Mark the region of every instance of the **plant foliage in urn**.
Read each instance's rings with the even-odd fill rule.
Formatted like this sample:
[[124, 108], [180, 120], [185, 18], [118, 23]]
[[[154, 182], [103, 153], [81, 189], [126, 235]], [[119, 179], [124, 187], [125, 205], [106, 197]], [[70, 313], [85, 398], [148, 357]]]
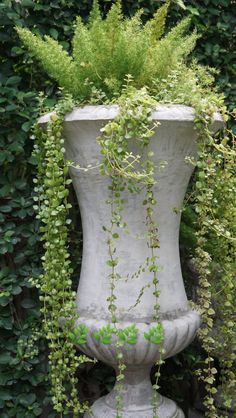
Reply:
[[129, 20], [122, 15], [121, 6], [119, 2], [113, 5], [106, 18], [102, 20], [97, 3], [95, 2], [88, 24], [83, 24], [81, 17], [77, 18], [74, 37], [72, 41], [72, 52], [71, 57], [57, 41], [48, 36], [43, 39], [26, 29], [17, 28], [18, 33], [26, 46], [41, 63], [50, 76], [57, 80], [59, 85], [76, 100], [76, 103], [109, 103], [117, 100], [124, 92], [124, 86], [129, 75], [132, 86], [137, 89], [147, 88], [150, 95], [158, 101], [191, 104], [198, 102], [202, 99], [219, 105], [222, 103], [218, 95], [214, 95], [212, 91], [208, 88], [214, 81], [210, 70], [198, 65], [194, 62], [187, 63], [187, 58], [194, 47], [198, 36], [195, 31], [189, 34], [190, 18], [185, 18], [164, 37], [165, 23], [169, 2], [165, 3], [156, 13], [153, 19], [142, 25], [142, 10]]
[[[211, 300], [211, 271], [212, 257], [206, 240], [214, 234], [224, 250], [220, 257], [222, 281], [229, 290], [223, 301], [226, 307], [223, 321], [232, 320], [234, 309], [233, 255], [235, 250], [233, 231], [235, 210], [229, 218], [228, 208], [234, 206], [235, 175], [234, 170], [235, 152], [231, 133], [227, 131], [216, 137], [212, 134], [223, 125], [222, 120], [227, 119], [222, 96], [213, 88], [214, 70], [202, 67], [188, 58], [198, 38], [196, 31], [189, 33], [190, 20], [186, 17], [165, 35], [165, 24], [169, 2], [159, 8], [153, 18], [144, 25], [141, 10], [131, 19], [124, 18], [119, 1], [112, 6], [106, 18], [102, 19], [97, 1], [95, 0], [88, 23], [84, 24], [81, 18], [77, 17], [71, 57], [57, 41], [47, 36], [43, 39], [26, 29], [18, 27], [17, 32], [25, 45], [41, 63], [50, 76], [57, 80], [62, 90], [62, 97], [53, 112], [42, 117], [34, 129], [36, 138], [35, 155], [38, 160], [38, 177], [36, 183], [38, 216], [42, 222], [42, 238], [44, 242], [43, 273], [38, 284], [42, 294], [45, 332], [49, 341], [53, 400], [55, 408], [62, 416], [72, 409], [75, 417], [88, 409], [77, 400], [75, 371], [77, 366], [88, 359], [84, 356], [76, 357], [74, 344], [87, 354], [111, 364], [117, 371], [117, 383], [110, 394], [96, 402], [86, 416], [104, 417], [181, 418], [184, 414], [172, 401], [158, 395], [160, 368], [164, 359], [180, 351], [190, 343], [200, 325], [199, 314], [190, 308], [184, 289], [178, 253], [178, 232], [184, 194], [198, 157], [199, 177], [196, 182], [195, 207], [198, 214], [197, 247], [195, 261], [200, 279], [199, 300], [203, 323], [200, 334], [207, 356], [201, 377], [206, 383], [206, 416], [210, 418], [218, 417], [214, 401], [216, 372], [213, 355], [223, 339], [231, 348], [221, 361], [223, 382], [229, 407], [235, 387], [235, 377], [232, 366], [235, 359], [234, 328], [220, 325], [221, 336], [217, 341], [212, 332], [215, 312]], [[71, 270], [67, 248], [67, 199], [68, 169], [78, 197], [82, 218], [84, 241], [82, 269], [77, 298], [79, 318], [76, 312], [70, 277]], [[223, 213], [214, 205], [224, 184], [227, 189], [227, 206], [219, 199]], [[155, 385], [151, 385], [149, 378], [150, 368], [156, 363]], [[69, 397], [66, 393], [68, 383], [71, 388]]]

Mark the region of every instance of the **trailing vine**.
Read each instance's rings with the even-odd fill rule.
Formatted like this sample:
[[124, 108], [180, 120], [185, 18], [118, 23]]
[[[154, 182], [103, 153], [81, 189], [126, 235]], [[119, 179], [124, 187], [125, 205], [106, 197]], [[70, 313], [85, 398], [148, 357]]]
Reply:
[[[66, 249], [67, 230], [64, 224], [69, 206], [66, 198], [68, 193], [65, 187], [70, 181], [67, 177], [69, 163], [64, 160], [64, 151], [62, 135], [62, 124], [65, 113], [72, 108], [68, 96], [57, 108], [51, 119], [46, 131], [36, 126], [35, 131], [36, 137], [35, 154], [38, 158], [39, 175], [36, 184], [38, 217], [45, 223], [41, 229], [45, 243], [45, 255], [43, 259], [44, 274], [40, 278], [41, 298], [44, 304], [43, 311], [45, 318], [44, 326], [51, 350], [50, 359], [52, 384], [55, 409], [59, 412], [66, 411], [64, 401], [68, 410], [72, 408], [75, 414], [86, 410], [87, 406], [81, 406], [77, 399], [76, 388], [77, 378], [71, 378], [72, 389], [70, 401], [66, 399], [64, 384], [70, 374], [75, 374], [76, 368], [83, 362], [88, 360], [84, 355], [76, 359], [73, 344], [85, 344], [88, 330], [83, 324], [76, 328], [74, 322], [76, 317], [70, 278], [71, 271], [68, 253]], [[158, 228], [153, 219], [153, 208], [157, 203], [152, 190], [155, 166], [152, 161], [153, 153], [149, 151], [146, 159], [132, 153], [129, 148], [130, 140], [140, 138], [140, 151], [145, 150], [154, 128], [150, 128], [150, 114], [154, 103], [145, 89], [138, 92], [130, 86], [128, 80], [128, 86], [125, 90], [126, 99], [122, 108], [123, 96], [121, 100], [121, 109], [117, 118], [102, 129], [102, 135], [98, 140], [101, 146], [101, 152], [104, 157], [101, 172], [111, 177], [110, 196], [107, 202], [111, 207], [110, 227], [104, 226], [104, 231], [109, 234], [107, 242], [109, 258], [106, 263], [111, 267], [110, 280], [111, 295], [108, 299], [112, 325], [106, 325], [93, 336], [103, 344], [111, 344], [112, 334], [116, 336], [116, 352], [118, 363], [117, 387], [118, 391], [116, 398], [117, 417], [121, 418], [122, 395], [125, 365], [123, 359], [122, 348], [125, 343], [135, 344], [137, 339], [137, 330], [134, 325], [121, 331], [117, 327], [115, 287], [117, 281], [120, 277], [116, 270], [119, 262], [115, 244], [122, 229], [128, 227], [122, 219], [123, 200], [122, 193], [126, 188], [132, 193], [140, 192], [140, 185], [144, 184], [146, 188], [146, 196], [143, 203], [146, 207], [147, 243], [152, 253], [138, 271], [147, 268], [153, 275], [153, 293], [156, 299], [153, 319], [158, 323], [143, 335], [150, 343], [158, 344], [161, 357], [157, 363], [156, 381], [154, 385], [153, 417], [157, 417], [157, 398], [158, 382], [164, 351], [162, 345], [164, 338], [159, 315], [158, 265], [154, 250], [159, 247]], [[209, 185], [215, 184], [215, 176], [219, 176], [218, 168], [224, 163], [221, 178], [226, 181], [229, 189], [234, 188], [233, 166], [235, 155], [232, 146], [228, 145], [229, 137], [224, 137], [219, 146], [214, 140], [209, 129], [211, 120], [206, 124], [203, 118], [203, 128], [199, 126], [199, 114], [197, 120], [200, 139], [199, 144], [198, 179], [196, 186], [198, 190], [196, 210], [199, 216], [198, 245], [195, 262], [200, 276], [200, 288], [199, 292], [202, 316], [204, 325], [199, 333], [207, 354], [202, 377], [206, 385], [207, 395], [205, 401], [209, 418], [218, 418], [214, 397], [217, 391], [214, 384], [217, 371], [214, 366], [215, 340], [212, 334], [214, 310], [212, 306], [211, 277], [212, 272], [208, 265], [213, 261], [208, 251], [204, 249], [207, 244], [209, 229], [214, 231], [224, 242], [227, 257], [229, 257], [229, 240], [232, 255], [234, 248], [234, 239], [231, 235], [233, 231], [228, 231], [233, 224], [228, 217], [224, 226], [216, 219], [212, 220], [212, 209], [215, 195]], [[229, 351], [229, 356], [221, 360], [225, 404], [230, 406], [235, 380], [232, 367], [235, 357], [235, 351]], [[226, 287], [233, 289], [233, 272], [229, 259], [226, 266], [226, 275], [224, 280], [225, 304], [229, 309], [224, 312], [224, 320], [227, 312], [232, 322], [232, 297], [226, 291]], [[234, 344], [234, 335], [233, 324], [230, 334], [223, 324], [221, 331], [225, 339], [225, 346]], [[66, 279], [56, 287], [57, 277], [63, 271]], [[212, 149], [217, 153], [217, 158], [213, 159]], [[226, 387], [227, 377], [230, 377], [230, 385]], [[61, 369], [64, 359], [67, 366]], [[67, 318], [60, 328], [62, 318]], [[59, 260], [55, 255], [55, 247], [59, 256]], [[232, 204], [232, 194], [228, 194]], [[68, 348], [71, 354], [68, 360]]]
[[[35, 209], [38, 213], [37, 217], [41, 220], [42, 224], [40, 230], [42, 234], [41, 238], [44, 243], [45, 254], [42, 258], [43, 272], [36, 283], [41, 293], [40, 299], [42, 303], [43, 323], [43, 328], [50, 350], [49, 358], [52, 398], [55, 410], [63, 417], [65, 413], [72, 410], [75, 417], [86, 410], [87, 406], [80, 403], [78, 399], [76, 386], [77, 382], [76, 371], [79, 366], [86, 361], [92, 361], [83, 355], [77, 356], [74, 344], [69, 335], [74, 332], [76, 315], [75, 294], [71, 289], [71, 275], [72, 271], [68, 249], [68, 234], [67, 225], [69, 224], [68, 211], [71, 206], [68, 202], [68, 193], [67, 186], [72, 181], [67, 177], [69, 164], [64, 157], [64, 140], [62, 134], [64, 114], [72, 109], [73, 103], [69, 96], [60, 101], [45, 130], [36, 124], [34, 128], [34, 134], [36, 138], [34, 154], [38, 162], [38, 177], [34, 179], [36, 196], [33, 198], [36, 202]], [[71, 394], [68, 399], [68, 392]]]
[[[146, 195], [143, 203], [146, 207], [147, 244], [150, 248], [151, 254], [143, 264], [153, 276], [153, 293], [156, 300], [153, 319], [158, 324], [143, 335], [151, 343], [160, 345], [163, 340], [163, 331], [159, 316], [159, 308], [158, 299], [159, 295], [157, 273], [158, 269], [157, 258], [154, 254], [154, 249], [160, 247], [157, 233], [158, 229], [152, 217], [153, 213], [153, 207], [156, 203], [152, 188], [154, 181], [155, 166], [151, 158], [154, 154], [149, 150], [146, 158], [141, 156], [148, 145], [150, 139], [154, 133], [155, 124], [151, 125], [151, 113], [155, 103], [148, 93], [146, 89], [137, 90], [132, 87], [132, 77], [128, 75], [123, 95], [119, 101], [120, 107], [119, 115], [101, 130], [103, 135], [98, 139], [101, 146], [101, 153], [104, 157], [102, 168], [102, 173], [111, 176], [110, 197], [107, 203], [111, 205], [111, 228], [103, 227], [109, 235], [108, 242], [109, 257], [107, 264], [111, 267], [110, 282], [111, 293], [108, 299], [110, 312], [113, 325], [117, 322], [116, 314], [115, 293], [116, 281], [121, 277], [116, 271], [119, 261], [115, 243], [121, 232], [114, 231], [114, 227], [121, 229], [127, 227], [121, 216], [123, 205], [122, 192], [127, 189], [131, 193], [139, 193], [141, 183], [146, 187]], [[123, 373], [126, 367], [123, 361], [122, 347], [124, 342], [135, 343], [137, 338], [137, 330], [134, 324], [121, 332], [116, 327], [112, 330], [117, 337], [117, 355], [119, 372], [117, 378], [118, 383], [117, 388], [120, 393], [117, 396], [117, 417], [120, 417], [124, 374]], [[160, 359], [153, 393], [153, 407], [154, 417], [156, 417], [157, 409], [156, 389], [158, 388], [159, 369], [162, 362]], [[140, 154], [134, 155], [130, 147], [133, 141], [138, 142]], [[138, 278], [138, 272], [130, 274]], [[139, 296], [134, 306], [139, 303]], [[140, 266], [139, 273], [144, 269]], [[139, 293], [143, 294], [143, 287]]]
[[[159, 345], [159, 356], [160, 356], [155, 365], [157, 367], [157, 371], [155, 373], [155, 382], [153, 386], [153, 398], [152, 402], [153, 406], [153, 418], [158, 418], [157, 412], [158, 404], [157, 392], [160, 387], [158, 383], [159, 382], [161, 365], [164, 363], [163, 359], [164, 350], [163, 346], [164, 338], [164, 331], [160, 318], [159, 312], [160, 306], [158, 302], [160, 294], [158, 287], [159, 282], [158, 279], [158, 266], [157, 257], [155, 254], [155, 249], [160, 247], [160, 244], [158, 236], [158, 227], [156, 223], [153, 218], [153, 208], [157, 203], [152, 189], [152, 185], [148, 185], [145, 199], [143, 203], [146, 207], [146, 223], [148, 234], [148, 246], [151, 251], [151, 256], [148, 261], [149, 272], [153, 274], [153, 294], [155, 298], [155, 303], [153, 307], [154, 310], [153, 319], [156, 323], [156, 325], [152, 326], [146, 334], [145, 338], [152, 343]], [[151, 166], [153, 171], [154, 169], [153, 161], [149, 160], [148, 164], [149, 168]], [[152, 157], [152, 153], [149, 153], [149, 157]]]
[[197, 169], [198, 167], [196, 186], [195, 207], [198, 217], [197, 244], [195, 262], [199, 276], [199, 300], [203, 324], [198, 333], [207, 355], [205, 360], [205, 364], [202, 371], [199, 371], [200, 378], [205, 382], [206, 394], [204, 404], [207, 409], [206, 416], [210, 418], [218, 418], [219, 410], [216, 401], [216, 377], [218, 372], [215, 366], [214, 357], [218, 357], [221, 366], [219, 379], [222, 383], [223, 394], [222, 405], [225, 409], [229, 410], [236, 395], [236, 382], [235, 369], [236, 351], [235, 304], [235, 253], [236, 247], [235, 226], [236, 222], [235, 203], [235, 193], [236, 189], [235, 172], [236, 153], [234, 137], [230, 131], [225, 129], [222, 135], [213, 137], [210, 131], [210, 118], [198, 115], [197, 123], [199, 128], [200, 136]]
[[116, 418], [121, 418], [122, 398], [122, 392], [124, 387], [123, 382], [125, 377], [124, 372], [126, 368], [123, 358], [122, 348], [124, 344], [123, 340], [119, 338], [120, 334], [117, 325], [117, 321], [116, 310], [117, 312], [115, 290], [117, 281], [120, 277], [117, 271], [119, 260], [116, 253], [116, 247], [115, 243], [119, 236], [118, 232], [115, 232], [114, 228], [118, 229], [125, 225], [122, 224], [121, 212], [123, 207], [123, 203], [120, 194], [123, 187], [122, 180], [117, 176], [113, 175], [111, 178], [110, 193], [109, 199], [107, 203], [110, 204], [111, 211], [110, 228], [108, 229], [104, 227], [105, 230], [108, 234], [107, 242], [109, 259], [107, 261], [107, 265], [111, 268], [111, 272], [109, 276], [110, 282], [110, 295], [107, 299], [108, 305], [108, 309], [111, 315], [111, 320], [113, 327], [112, 329], [113, 333], [116, 337], [115, 350], [116, 348], [116, 357], [118, 364], [117, 383], [117, 393], [115, 398], [116, 402]]

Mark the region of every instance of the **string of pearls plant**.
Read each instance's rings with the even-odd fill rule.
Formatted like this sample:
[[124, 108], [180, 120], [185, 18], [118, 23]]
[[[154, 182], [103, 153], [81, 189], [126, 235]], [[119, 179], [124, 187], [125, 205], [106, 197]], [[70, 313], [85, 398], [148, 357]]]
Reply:
[[50, 349], [49, 358], [52, 399], [55, 409], [61, 417], [72, 409], [75, 417], [87, 410], [87, 405], [81, 405], [78, 399], [76, 385], [77, 381], [76, 371], [80, 364], [92, 360], [83, 355], [77, 356], [75, 347], [70, 337], [75, 328], [75, 293], [71, 289], [72, 282], [71, 277], [72, 270], [68, 248], [68, 234], [67, 225], [71, 222], [68, 218], [68, 211], [71, 206], [68, 202], [68, 191], [67, 186], [72, 181], [67, 178], [69, 165], [64, 156], [64, 142], [62, 134], [62, 124], [65, 113], [72, 109], [72, 101], [67, 97], [57, 106], [45, 132], [36, 124], [34, 128], [35, 141], [34, 152], [38, 165], [38, 176], [34, 179], [36, 196], [33, 198], [36, 202], [34, 209], [38, 212], [37, 216], [41, 221], [42, 225], [40, 230], [45, 252], [42, 260], [43, 272], [35, 284], [40, 290], [42, 305], [43, 321], [42, 328]]
[[236, 246], [235, 227], [236, 223], [235, 196], [236, 186], [235, 173], [236, 161], [235, 138], [231, 131], [225, 128], [223, 132], [214, 139], [210, 132], [210, 116], [208, 119], [201, 116], [197, 121], [199, 129], [199, 147], [197, 167], [197, 175], [195, 201], [195, 210], [198, 216], [197, 245], [195, 256], [195, 263], [199, 276], [199, 289], [198, 289], [200, 308], [203, 324], [198, 333], [207, 355], [203, 369], [198, 371], [200, 378], [205, 382], [206, 394], [204, 404], [207, 408], [206, 417], [211, 418], [217, 418], [226, 415], [221, 415], [215, 402], [215, 396], [217, 392], [216, 383], [216, 377], [219, 373], [216, 368], [214, 358], [218, 358], [220, 365], [220, 375], [218, 379], [222, 385], [222, 405], [227, 413], [233, 405], [236, 394], [236, 381], [235, 366], [236, 354], [235, 301], [236, 288], [235, 279], [235, 256]]

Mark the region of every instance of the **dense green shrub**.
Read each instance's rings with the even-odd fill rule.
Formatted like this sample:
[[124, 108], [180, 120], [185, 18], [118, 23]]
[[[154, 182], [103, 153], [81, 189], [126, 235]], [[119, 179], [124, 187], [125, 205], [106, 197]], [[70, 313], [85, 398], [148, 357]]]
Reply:
[[[196, 70], [187, 68], [186, 59], [196, 44], [197, 36], [196, 32], [188, 34], [190, 21], [188, 18], [183, 19], [170, 31], [163, 37], [169, 2], [166, 2], [144, 26], [141, 19], [142, 13], [138, 12], [130, 19], [123, 17], [120, 4], [115, 4], [107, 14], [106, 19], [102, 19], [97, 2], [89, 16], [88, 25], [84, 24], [81, 17], [77, 17], [74, 36], [72, 40], [72, 55], [68, 54], [58, 42], [48, 35], [43, 39], [24, 28], [17, 27], [17, 31], [23, 43], [27, 48], [38, 59], [49, 75], [55, 79], [62, 88], [80, 103], [93, 103], [95, 94], [98, 103], [115, 100], [121, 95], [128, 74], [133, 86], [138, 89], [144, 86], [149, 88], [153, 96], [159, 96], [168, 77], [175, 77], [182, 90], [191, 90], [191, 97], [196, 90], [200, 90], [206, 77], [202, 68], [201, 77], [196, 77]], [[185, 85], [185, 79], [191, 79], [191, 85]]]
[[[55, 416], [48, 406], [48, 385], [45, 372], [47, 368], [45, 341], [36, 333], [40, 323], [38, 295], [31, 288], [29, 277], [39, 275], [41, 249], [38, 237], [38, 224], [34, 217], [32, 196], [34, 169], [34, 161], [31, 156], [32, 142], [29, 136], [30, 126], [37, 116], [37, 92], [42, 89], [48, 96], [51, 104], [55, 102], [55, 86], [53, 82], [47, 82], [47, 77], [33, 62], [31, 56], [22, 49], [14, 29], [15, 24], [32, 28], [37, 27], [40, 35], [48, 34], [62, 42], [65, 48], [69, 49], [68, 39], [72, 37], [75, 16], [80, 15], [86, 20], [92, 2], [84, 1], [67, 1], [59, 0], [35, 2], [31, 0], [14, 1], [4, 0], [0, 6], [1, 68], [0, 72], [1, 94], [0, 102], [1, 121], [0, 128], [1, 136], [0, 140], [1, 148], [0, 160], [1, 164], [0, 181], [0, 225], [1, 231], [0, 250], [1, 256], [0, 301], [0, 414], [2, 418], [13, 417]], [[193, 22], [203, 36], [198, 41], [196, 55], [202, 63], [217, 67], [221, 71], [217, 77], [219, 88], [225, 92], [226, 100], [231, 108], [235, 107], [235, 72], [234, 39], [233, 35], [236, 19], [232, 12], [235, 5], [233, 0], [203, 0], [199, 2], [189, 0], [185, 11], [177, 5], [173, 5], [167, 22], [171, 27], [179, 17], [188, 14], [192, 14]], [[131, 14], [139, 7], [144, 7], [145, 20], [151, 15], [160, 3], [153, 0], [133, 1], [123, 1], [125, 12]], [[107, 11], [112, 3], [110, 0], [101, 2], [103, 13]], [[79, 235], [72, 234], [70, 238], [78, 243]], [[76, 222], [76, 215], [72, 215]]]

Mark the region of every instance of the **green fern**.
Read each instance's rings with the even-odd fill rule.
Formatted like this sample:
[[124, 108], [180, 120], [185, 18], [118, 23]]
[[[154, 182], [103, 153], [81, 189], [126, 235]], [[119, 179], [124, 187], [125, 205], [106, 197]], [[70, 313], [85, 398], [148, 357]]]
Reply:
[[164, 32], [166, 19], [167, 14], [170, 3], [170, 1], [168, 1], [161, 7], [160, 7], [154, 15], [154, 18], [147, 22], [145, 26], [145, 30], [151, 42], [151, 44], [155, 44], [155, 42], [159, 39], [160, 39]]
[[[201, 82], [195, 71], [187, 69], [186, 59], [194, 47], [198, 36], [195, 31], [188, 35], [190, 20], [186, 17], [164, 37], [165, 23], [169, 5], [169, 1], [159, 8], [152, 19], [143, 26], [141, 19], [142, 11], [137, 12], [133, 18], [125, 18], [122, 13], [120, 0], [113, 4], [105, 19], [101, 19], [98, 2], [95, 0], [90, 15], [88, 23], [84, 24], [79, 16], [76, 21], [74, 37], [72, 41], [72, 57], [67, 53], [58, 42], [48, 36], [43, 39], [35, 35], [28, 30], [20, 27], [16, 28], [20, 38], [29, 51], [40, 61], [46, 71], [58, 82], [59, 86], [64, 88], [65, 92], [71, 93], [78, 102], [91, 102], [95, 90], [102, 101], [113, 101], [121, 94], [127, 75], [131, 76], [133, 86], [137, 88], [147, 87], [154, 96], [159, 97], [163, 81], [173, 74], [178, 75], [178, 83], [182, 83], [183, 89], [186, 83], [182, 76], [183, 72], [191, 77], [194, 90], [198, 90], [198, 96], [201, 92]], [[184, 95], [186, 100], [190, 100], [191, 92]]]
[[40, 37], [33, 34], [27, 29], [21, 28], [16, 28], [17, 32], [25, 45], [28, 49], [42, 64], [44, 68], [52, 78], [53, 78], [57, 81], [59, 85], [65, 88], [65, 90], [73, 94], [77, 83], [75, 76], [75, 70], [76, 68], [75, 63], [72, 59], [59, 43], [50, 37], [45, 35], [45, 40], [42, 40]]

